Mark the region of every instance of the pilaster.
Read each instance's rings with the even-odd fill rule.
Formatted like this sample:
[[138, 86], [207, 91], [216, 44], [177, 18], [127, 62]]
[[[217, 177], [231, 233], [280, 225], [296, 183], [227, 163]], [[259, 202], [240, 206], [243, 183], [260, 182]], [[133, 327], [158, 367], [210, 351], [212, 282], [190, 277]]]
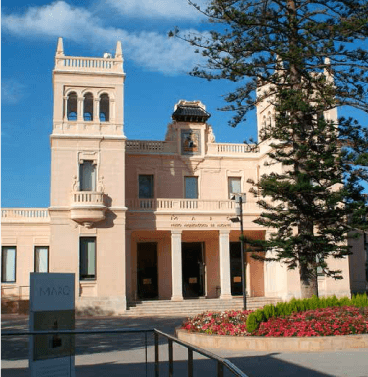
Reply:
[[231, 293], [230, 274], [230, 255], [229, 238], [230, 230], [219, 230], [219, 244], [220, 266], [220, 278], [221, 294], [220, 299], [231, 299], [232, 297]]
[[181, 238], [182, 232], [178, 230], [171, 230], [171, 252], [172, 274], [172, 294], [171, 301], [179, 301], [183, 300], [182, 287], [182, 251]]

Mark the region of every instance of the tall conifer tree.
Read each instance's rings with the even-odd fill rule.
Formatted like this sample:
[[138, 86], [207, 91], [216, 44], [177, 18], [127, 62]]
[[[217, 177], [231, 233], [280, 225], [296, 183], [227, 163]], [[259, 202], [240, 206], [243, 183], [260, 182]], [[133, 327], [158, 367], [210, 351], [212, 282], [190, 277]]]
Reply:
[[253, 191], [258, 197], [258, 204], [265, 210], [255, 222], [270, 229], [270, 237], [261, 243], [265, 251], [273, 251], [271, 260], [281, 261], [289, 267], [299, 269], [302, 297], [318, 294], [317, 267], [323, 268], [324, 273], [335, 278], [341, 278], [340, 271], [330, 269], [326, 262], [329, 257], [342, 258], [350, 254], [347, 239], [353, 230], [366, 228], [367, 205], [360, 182], [368, 180], [368, 128], [352, 118], [333, 119], [324, 115], [342, 106], [368, 112], [368, 54], [367, 50], [368, 22], [368, 4], [366, 0], [211, 0], [207, 8], [203, 9], [192, 3], [200, 11], [204, 13], [215, 26], [209, 34], [183, 36], [177, 29], [170, 34], [189, 41], [207, 60], [207, 67], [196, 67], [190, 74], [210, 80], [223, 79], [238, 83], [238, 87], [224, 98], [228, 104], [222, 109], [236, 112], [230, 123], [233, 127], [244, 121], [246, 115], [260, 101], [267, 101], [274, 106], [274, 121], [262, 127], [258, 143], [271, 143], [268, 158], [271, 164], [282, 164], [281, 173], [272, 173], [262, 176], [259, 182], [254, 182]]

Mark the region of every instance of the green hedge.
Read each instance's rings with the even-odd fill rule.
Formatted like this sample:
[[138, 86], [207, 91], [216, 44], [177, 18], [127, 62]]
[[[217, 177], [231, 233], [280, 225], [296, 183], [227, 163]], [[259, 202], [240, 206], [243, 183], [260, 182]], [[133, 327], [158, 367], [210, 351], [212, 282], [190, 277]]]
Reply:
[[285, 317], [291, 315], [292, 313], [321, 308], [341, 306], [345, 306], [368, 307], [368, 298], [366, 294], [355, 294], [350, 300], [347, 296], [339, 299], [336, 296], [319, 298], [315, 296], [308, 299], [297, 299], [293, 298], [290, 302], [280, 302], [275, 305], [271, 304], [265, 306], [261, 309], [256, 310], [248, 316], [246, 323], [247, 331], [252, 332], [258, 329], [261, 323], [266, 321], [272, 317]]

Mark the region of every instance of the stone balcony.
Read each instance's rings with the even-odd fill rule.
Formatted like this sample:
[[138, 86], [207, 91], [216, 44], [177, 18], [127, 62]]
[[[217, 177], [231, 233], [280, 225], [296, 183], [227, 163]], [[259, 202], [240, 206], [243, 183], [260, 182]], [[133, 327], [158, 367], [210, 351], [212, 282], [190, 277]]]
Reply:
[[103, 192], [87, 191], [75, 191], [72, 193], [71, 212], [71, 219], [77, 222], [82, 224], [87, 227], [91, 227], [95, 223], [101, 221], [105, 219], [106, 204], [105, 195]]

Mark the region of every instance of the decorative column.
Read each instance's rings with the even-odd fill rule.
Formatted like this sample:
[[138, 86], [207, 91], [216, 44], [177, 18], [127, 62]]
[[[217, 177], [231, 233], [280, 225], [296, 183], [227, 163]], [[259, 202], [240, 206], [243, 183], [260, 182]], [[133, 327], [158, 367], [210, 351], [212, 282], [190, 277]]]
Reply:
[[99, 123], [100, 121], [100, 101], [99, 97], [95, 98], [94, 99], [93, 105], [94, 103], [93, 110], [93, 122], [95, 123]]
[[78, 97], [77, 102], [77, 121], [82, 122], [80, 121], [84, 121], [84, 97]]
[[115, 123], [115, 111], [116, 113], [115, 99], [113, 98], [109, 98], [109, 122], [111, 123]]
[[68, 121], [67, 117], [68, 109], [68, 96], [64, 96], [63, 99], [64, 105], [63, 112], [64, 110], [63, 117], [63, 121], [66, 122]]
[[178, 230], [171, 230], [171, 253], [172, 275], [172, 294], [171, 301], [179, 301], [183, 300], [182, 287], [182, 255], [181, 234], [182, 232]]
[[219, 238], [220, 272], [221, 299], [231, 299], [232, 297], [231, 293], [230, 260], [230, 255], [229, 238], [230, 230], [219, 230]]

